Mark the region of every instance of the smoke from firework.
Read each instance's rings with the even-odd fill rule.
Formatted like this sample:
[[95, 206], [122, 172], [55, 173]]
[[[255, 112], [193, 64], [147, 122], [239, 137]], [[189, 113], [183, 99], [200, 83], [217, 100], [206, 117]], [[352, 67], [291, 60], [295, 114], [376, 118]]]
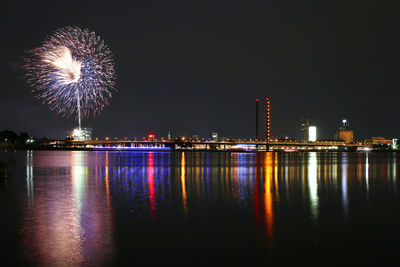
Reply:
[[35, 94], [42, 102], [50, 105], [50, 108], [63, 116], [69, 116], [77, 112], [79, 107], [82, 113], [81, 117], [89, 117], [91, 113], [94, 116], [101, 113], [105, 107], [109, 105], [109, 101], [115, 88], [115, 83], [116, 77], [113, 58], [110, 50], [98, 36], [86, 29], [83, 30], [77, 27], [65, 27], [57, 30], [44, 41], [41, 46], [28, 51], [25, 61], [26, 76], [28, 77], [28, 84], [32, 87]]

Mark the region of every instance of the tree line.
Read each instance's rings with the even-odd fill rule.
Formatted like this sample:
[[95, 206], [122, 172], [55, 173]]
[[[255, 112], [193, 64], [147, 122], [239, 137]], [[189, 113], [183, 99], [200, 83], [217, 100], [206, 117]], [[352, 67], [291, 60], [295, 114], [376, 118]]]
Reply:
[[18, 134], [12, 131], [8, 130], [3, 130], [5, 131], [0, 131], [0, 141], [1, 143], [16, 144], [26, 144], [26, 142], [29, 138], [29, 137], [28, 133], [24, 132], [21, 132]]

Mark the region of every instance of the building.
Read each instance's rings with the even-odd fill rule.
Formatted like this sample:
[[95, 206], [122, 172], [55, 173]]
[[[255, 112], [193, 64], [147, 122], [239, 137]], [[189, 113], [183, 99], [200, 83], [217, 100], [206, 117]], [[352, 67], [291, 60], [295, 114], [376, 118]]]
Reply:
[[211, 136], [212, 134], [212, 140], [214, 141], [218, 141], [218, 133], [216, 132], [212, 132]]
[[344, 141], [346, 143], [352, 143], [354, 140], [354, 134], [352, 130], [344, 130], [346, 131], [339, 130], [338, 133], [338, 139]]
[[391, 145], [396, 143], [397, 146], [397, 139], [395, 143], [392, 139], [387, 139], [383, 137], [373, 137], [370, 139], [364, 140], [364, 144], [368, 146], [379, 145]]
[[304, 118], [301, 125], [301, 132], [302, 136], [301, 139], [303, 142], [307, 142], [309, 139], [308, 131], [309, 125], [309, 120], [306, 118]]
[[338, 140], [341, 140], [345, 142], [346, 143], [353, 143], [354, 141], [354, 133], [351, 129], [347, 120], [348, 119], [343, 119], [342, 122], [342, 124], [339, 129], [338, 132], [337, 136]]
[[308, 140], [309, 142], [313, 142], [317, 141], [317, 127], [315, 126], [309, 126], [308, 129]]

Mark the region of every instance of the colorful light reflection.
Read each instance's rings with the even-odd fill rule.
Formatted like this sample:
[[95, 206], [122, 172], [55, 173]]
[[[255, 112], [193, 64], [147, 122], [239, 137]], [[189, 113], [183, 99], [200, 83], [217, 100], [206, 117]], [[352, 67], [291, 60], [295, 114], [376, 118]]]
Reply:
[[[104, 209], [104, 191], [95, 187], [95, 179], [90, 179], [93, 174], [86, 165], [87, 153], [82, 151], [70, 151], [56, 152], [52, 154], [39, 151], [29, 153], [27, 162], [28, 178], [36, 177], [35, 188], [31, 187], [32, 192], [28, 198], [32, 198], [32, 205], [25, 205], [24, 218], [22, 222], [21, 235], [25, 257], [31, 262], [49, 266], [60, 266], [101, 265], [107, 261], [113, 253], [112, 216], [110, 209]], [[37, 158], [33, 163], [35, 168], [32, 167], [33, 158]]]

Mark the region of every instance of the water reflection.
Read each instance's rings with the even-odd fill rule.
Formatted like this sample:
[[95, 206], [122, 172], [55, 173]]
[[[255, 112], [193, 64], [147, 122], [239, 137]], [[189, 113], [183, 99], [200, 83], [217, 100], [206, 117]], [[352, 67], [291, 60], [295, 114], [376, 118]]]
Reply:
[[348, 213], [348, 196], [347, 189], [348, 183], [347, 179], [348, 171], [348, 154], [346, 153], [344, 153], [342, 159], [342, 165], [341, 163], [342, 169], [342, 191], [343, 207], [343, 211], [345, 220], [347, 219]]
[[[25, 164], [22, 199], [23, 212], [21, 233], [24, 252], [29, 261], [43, 265], [99, 265], [112, 263], [120, 241], [116, 240], [116, 217], [133, 225], [141, 223], [145, 225], [167, 222], [168, 227], [196, 224], [212, 225], [238, 232], [244, 227], [252, 227], [257, 238], [262, 239], [269, 249], [279, 246], [280, 239], [286, 237], [282, 233], [293, 224], [305, 231], [313, 231], [312, 237], [331, 214], [339, 214], [337, 223], [350, 223], [353, 213], [357, 212], [353, 199], [360, 191], [363, 198], [372, 199], [377, 190], [394, 193], [397, 189], [397, 156], [388, 154], [354, 153], [217, 153], [195, 152], [93, 152], [73, 151], [57, 152], [27, 151], [23, 156]], [[159, 238], [152, 235], [151, 226], [147, 226], [149, 238]], [[302, 228], [311, 220], [312, 227]]]
[[[185, 160], [185, 152], [183, 152], [181, 156], [181, 180], [182, 194], [183, 208], [185, 216], [186, 218], [188, 210], [187, 209], [187, 200], [186, 185], [186, 181]], [[198, 168], [196, 168], [196, 173], [198, 176]]]
[[272, 153], [266, 153], [265, 157], [264, 166], [265, 177], [264, 184], [264, 202], [265, 214], [266, 232], [268, 241], [270, 246], [271, 246], [273, 239], [273, 228], [274, 218], [273, 203], [272, 180], [273, 166]]
[[[93, 180], [89, 179], [91, 175], [86, 164], [87, 152], [76, 152], [60, 155], [67, 166], [57, 166], [56, 161], [50, 170], [47, 164], [51, 159], [43, 152], [33, 152], [35, 157], [33, 173], [31, 177], [35, 176], [35, 194], [31, 194], [35, 200], [33, 206], [25, 206], [25, 215], [22, 224], [23, 243], [26, 256], [33, 262], [39, 262], [45, 265], [61, 266], [70, 265], [78, 265], [85, 263], [91, 265], [104, 263], [113, 252], [112, 221], [112, 215], [110, 210], [104, 209], [103, 200], [104, 193], [94, 187]], [[31, 161], [27, 161], [27, 169], [31, 168]]]
[[392, 159], [391, 163], [392, 169], [391, 178], [392, 176], [392, 184], [394, 189], [396, 189], [396, 185], [397, 171], [397, 155], [396, 153], [392, 153], [392, 158], [390, 159]]
[[255, 223], [259, 234], [261, 227], [261, 219], [260, 200], [259, 186], [260, 180], [260, 159], [261, 157], [259, 153], [256, 154], [255, 173], [255, 178], [254, 189], [253, 202], [255, 218]]
[[369, 155], [367, 152], [366, 156], [365, 165], [365, 175], [366, 187], [367, 195], [369, 195]]
[[33, 151], [29, 150], [27, 151], [26, 152], [26, 177], [27, 189], [27, 193], [28, 205], [31, 206], [33, 205], [34, 198], [33, 175]]
[[[108, 151], [106, 151], [105, 160], [105, 181], [106, 191], [107, 207], [110, 207], [110, 198], [109, 181], [109, 155]], [[96, 172], [95, 177], [99, 177], [98, 176], [97, 172], [98, 168], [95, 168]]]
[[318, 204], [319, 206], [318, 199], [318, 183], [317, 162], [317, 156], [316, 152], [311, 152], [309, 153], [308, 164], [308, 184], [309, 188], [310, 200], [311, 216], [313, 220], [317, 220], [318, 218]]
[[85, 198], [87, 169], [84, 163], [85, 158], [85, 154], [82, 152], [74, 152], [71, 159], [72, 173], [73, 196], [74, 202], [74, 211], [76, 220], [80, 220], [81, 215], [82, 211], [83, 200], [84, 196]]
[[153, 218], [153, 220], [156, 216], [156, 197], [154, 177], [154, 154], [153, 152], [149, 152], [148, 157], [147, 175], [148, 181], [148, 185], [149, 197], [151, 214], [151, 218]]

